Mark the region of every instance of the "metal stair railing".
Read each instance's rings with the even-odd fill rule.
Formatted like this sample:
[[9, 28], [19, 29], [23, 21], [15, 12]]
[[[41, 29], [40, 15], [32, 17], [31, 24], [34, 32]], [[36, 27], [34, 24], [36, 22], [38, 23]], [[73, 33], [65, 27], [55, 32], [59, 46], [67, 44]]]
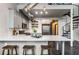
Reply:
[[69, 38], [70, 38], [70, 33], [71, 35], [70, 30], [70, 22], [68, 23], [66, 23], [62, 28], [63, 31], [62, 36]]
[[79, 25], [79, 16], [74, 16], [73, 19], [73, 30], [78, 29]]

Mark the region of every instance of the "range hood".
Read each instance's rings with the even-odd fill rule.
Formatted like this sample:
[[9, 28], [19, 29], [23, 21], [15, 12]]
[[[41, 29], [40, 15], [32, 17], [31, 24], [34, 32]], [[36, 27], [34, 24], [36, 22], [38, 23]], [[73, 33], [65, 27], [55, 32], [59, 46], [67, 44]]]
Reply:
[[31, 13], [31, 10], [39, 3], [28, 3], [23, 9], [19, 9], [19, 11], [22, 17], [26, 19], [27, 20], [33, 20], [34, 17], [33, 16]]
[[32, 20], [34, 18], [31, 16], [29, 16], [29, 13], [22, 9], [19, 9], [19, 14], [20, 12], [21, 16], [27, 20]]

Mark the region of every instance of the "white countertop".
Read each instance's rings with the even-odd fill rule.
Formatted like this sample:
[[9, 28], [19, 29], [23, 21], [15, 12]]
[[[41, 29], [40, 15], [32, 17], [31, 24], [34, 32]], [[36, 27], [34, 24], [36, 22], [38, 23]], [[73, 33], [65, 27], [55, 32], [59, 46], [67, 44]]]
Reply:
[[31, 37], [30, 35], [18, 35], [14, 36], [6, 36], [0, 37], [0, 41], [71, 41], [71, 39], [67, 39], [66, 37], [55, 35], [43, 35], [42, 37], [38, 38]]

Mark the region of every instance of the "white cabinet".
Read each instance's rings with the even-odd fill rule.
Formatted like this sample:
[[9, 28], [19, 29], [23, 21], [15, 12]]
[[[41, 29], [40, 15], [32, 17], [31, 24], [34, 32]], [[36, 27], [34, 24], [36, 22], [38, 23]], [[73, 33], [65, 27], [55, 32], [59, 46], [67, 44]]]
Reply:
[[14, 9], [9, 8], [9, 19], [8, 26], [9, 24], [9, 29], [12, 28], [14, 28]]

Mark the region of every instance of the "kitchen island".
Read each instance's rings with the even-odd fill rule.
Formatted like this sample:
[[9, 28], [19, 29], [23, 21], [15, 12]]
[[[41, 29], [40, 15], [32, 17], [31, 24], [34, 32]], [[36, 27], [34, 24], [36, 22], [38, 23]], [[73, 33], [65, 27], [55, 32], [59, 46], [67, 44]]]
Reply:
[[[41, 45], [48, 45], [48, 41], [53, 41], [60, 42], [58, 41], [62, 42], [62, 55], [64, 55], [65, 41], [71, 41], [71, 39], [68, 39], [65, 37], [60, 36], [56, 35], [43, 35], [42, 37], [38, 38], [33, 37], [30, 35], [18, 35], [14, 36], [8, 36], [0, 37], [0, 42], [1, 46], [4, 45], [2, 46], [9, 44], [15, 44], [20, 46], [19, 52], [21, 53], [19, 54], [22, 54], [22, 50], [21, 52], [23, 45], [27, 44], [25, 45], [35, 45], [36, 47], [35, 51], [37, 52], [34, 54], [39, 55], [40, 55], [40, 50], [41, 52], [40, 48], [41, 50]], [[2, 43], [3, 43], [3, 44], [2, 45]]]
[[56, 35], [43, 35], [42, 37], [38, 38], [33, 37], [30, 35], [17, 35], [15, 36], [6, 36], [0, 37], [0, 41], [71, 41], [71, 40], [65, 37]]

